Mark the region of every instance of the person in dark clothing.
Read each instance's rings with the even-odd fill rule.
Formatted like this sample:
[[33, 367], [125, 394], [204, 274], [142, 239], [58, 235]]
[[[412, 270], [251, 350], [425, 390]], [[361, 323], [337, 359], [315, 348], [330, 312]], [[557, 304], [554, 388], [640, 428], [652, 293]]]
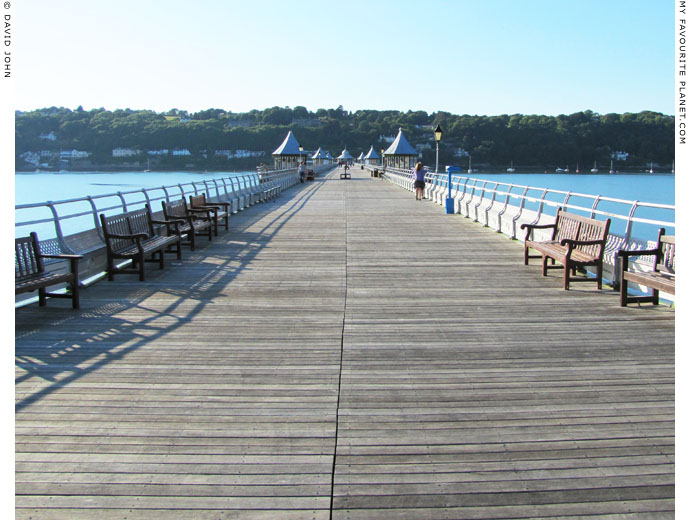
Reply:
[[416, 195], [416, 200], [422, 200], [424, 197], [425, 177], [426, 171], [423, 167], [422, 163], [418, 162], [415, 166], [414, 172], [415, 176], [414, 186]]

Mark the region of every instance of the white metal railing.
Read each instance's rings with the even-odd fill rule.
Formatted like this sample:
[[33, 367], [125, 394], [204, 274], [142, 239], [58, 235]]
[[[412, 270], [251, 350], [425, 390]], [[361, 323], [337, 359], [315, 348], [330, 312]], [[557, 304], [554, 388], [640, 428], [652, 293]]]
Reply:
[[[216, 179], [206, 179], [187, 183], [126, 191], [54, 201], [15, 205], [15, 236], [23, 236], [38, 229], [42, 243], [51, 240], [57, 241], [57, 249], [65, 252], [82, 254], [101, 247], [103, 242], [91, 240], [70, 240], [69, 236], [94, 229], [102, 241], [102, 234], [99, 223], [99, 213], [113, 214], [141, 208], [147, 203], [156, 214], [161, 209], [153, 204], [194, 195], [204, 194], [210, 199], [231, 202], [234, 213], [269, 196], [275, 196], [281, 191], [297, 182], [296, 169], [266, 172], [261, 176], [251, 173]], [[30, 214], [30, 217], [22, 218], [22, 214]], [[42, 211], [44, 215], [40, 217], [35, 216]]]
[[[618, 281], [617, 251], [621, 249], [643, 249], [649, 247], [650, 241], [655, 240], [658, 228], [675, 229], [675, 206], [671, 205], [628, 200], [539, 187], [521, 185], [487, 179], [480, 179], [453, 174], [449, 191], [449, 173], [426, 173], [425, 178], [425, 197], [444, 206], [449, 195], [453, 202], [453, 212], [463, 215], [509, 236], [514, 239], [524, 240], [524, 234], [520, 237], [517, 230], [522, 223], [532, 224], [553, 222], [558, 207], [593, 218], [611, 218], [612, 224], [605, 252], [605, 260], [609, 267], [609, 278], [615, 285]], [[384, 179], [413, 192], [414, 175], [412, 171], [386, 167]], [[367, 169], [375, 168], [367, 165]]]

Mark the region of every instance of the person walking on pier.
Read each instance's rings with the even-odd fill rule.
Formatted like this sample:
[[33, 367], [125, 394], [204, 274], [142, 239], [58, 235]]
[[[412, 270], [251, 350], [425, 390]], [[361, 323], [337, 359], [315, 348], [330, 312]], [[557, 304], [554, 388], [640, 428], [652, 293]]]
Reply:
[[304, 182], [306, 171], [306, 165], [304, 161], [302, 161], [299, 165], [298, 170], [300, 182]]
[[414, 186], [416, 194], [416, 200], [422, 200], [424, 197], [425, 177], [426, 171], [423, 167], [422, 163], [418, 162], [415, 166], [414, 172], [415, 178]]

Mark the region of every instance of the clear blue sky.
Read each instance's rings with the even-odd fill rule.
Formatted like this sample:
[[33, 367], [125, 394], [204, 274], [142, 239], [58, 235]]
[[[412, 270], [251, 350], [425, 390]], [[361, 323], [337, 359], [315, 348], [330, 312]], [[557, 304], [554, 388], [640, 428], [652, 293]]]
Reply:
[[16, 6], [16, 109], [27, 110], [50, 106], [168, 110], [174, 108], [196, 111], [212, 107], [238, 112], [277, 106], [357, 109], [446, 111], [457, 114], [566, 114], [588, 109], [601, 113], [652, 110], [672, 115], [674, 108], [674, 0], [347, 0], [250, 0], [124, 0], [103, 2], [90, 0], [28, 0]]

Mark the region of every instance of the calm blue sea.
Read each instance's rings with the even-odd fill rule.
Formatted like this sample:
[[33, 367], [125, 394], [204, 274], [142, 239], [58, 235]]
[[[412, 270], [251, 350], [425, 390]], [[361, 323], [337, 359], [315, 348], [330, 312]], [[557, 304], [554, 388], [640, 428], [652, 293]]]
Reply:
[[206, 179], [217, 179], [242, 174], [256, 174], [256, 170], [238, 173], [222, 172], [203, 173], [181, 172], [72, 172], [65, 173], [49, 172], [34, 173], [22, 172], [15, 173], [15, 205], [52, 201], [56, 201], [82, 197], [128, 191], [140, 188], [149, 188], [202, 181]]
[[597, 195], [628, 200], [650, 202], [675, 205], [675, 175], [669, 174], [527, 174], [490, 174], [476, 173], [473, 177], [489, 180], [581, 193], [597, 196]]

